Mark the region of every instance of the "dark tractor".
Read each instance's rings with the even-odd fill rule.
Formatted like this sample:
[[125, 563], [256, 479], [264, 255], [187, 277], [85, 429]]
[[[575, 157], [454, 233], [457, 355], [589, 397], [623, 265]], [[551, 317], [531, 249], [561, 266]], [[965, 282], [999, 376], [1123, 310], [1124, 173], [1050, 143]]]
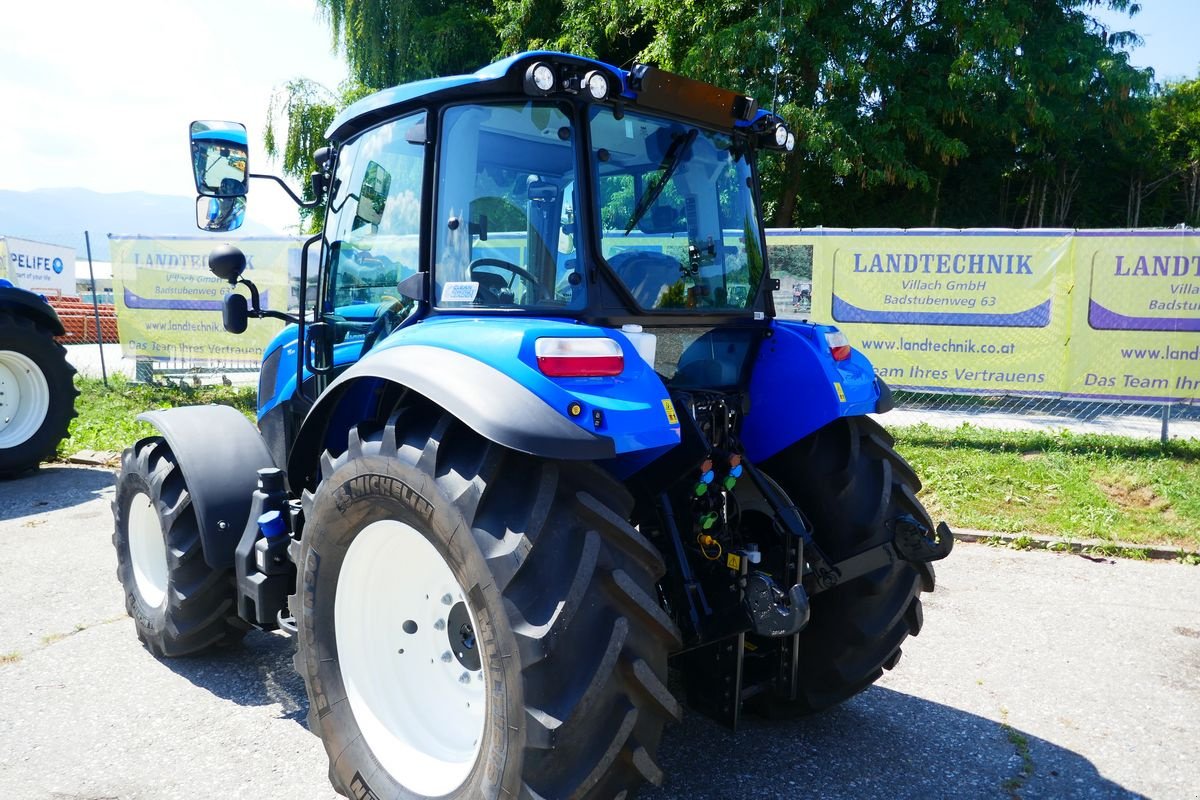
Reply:
[[[541, 52], [516, 55], [469, 75], [416, 82], [371, 95], [336, 117], [312, 184], [328, 207], [323, 233], [305, 243], [321, 250], [312, 297], [297, 313], [262, 308], [239, 250], [219, 247], [209, 260], [212, 272], [247, 291], [226, 296], [224, 326], [239, 333], [253, 316], [289, 321], [263, 355], [257, 429], [235, 410], [214, 406], [148, 413], [159, 433], [126, 450], [114, 505], [119, 573], [140, 638], [157, 656], [179, 656], [238, 641], [249, 628], [291, 631], [310, 700], [308, 724], [328, 748], [333, 786], [355, 798], [617, 798], [664, 778], [654, 759], [663, 729], [682, 709], [668, 687], [668, 667], [677, 669], [690, 706], [733, 727], [745, 708], [788, 717], [824, 709], [860, 692], [897, 662], [903, 641], [922, 627], [920, 593], [935, 588], [931, 562], [950, 552], [951, 532], [933, 524], [916, 496], [920, 481], [869, 414], [890, 408], [890, 391], [835, 327], [775, 320], [755, 172], [757, 152], [794, 146], [784, 122], [743, 96], [646, 66], [625, 70], [570, 55]], [[195, 125], [202, 228], [230, 228], [241, 216], [210, 213], [207, 199], [241, 200], [247, 181], [244, 152], [204, 134], [229, 124]]]
[[53, 337], [64, 335], [64, 328], [54, 309], [39, 295], [13, 286], [9, 281], [0, 279], [0, 479], [14, 477], [35, 469], [43, 460], [53, 457], [60, 442], [66, 437], [70, 420], [75, 417], [74, 402], [77, 393], [73, 381], [75, 370], [67, 361], [65, 349]]

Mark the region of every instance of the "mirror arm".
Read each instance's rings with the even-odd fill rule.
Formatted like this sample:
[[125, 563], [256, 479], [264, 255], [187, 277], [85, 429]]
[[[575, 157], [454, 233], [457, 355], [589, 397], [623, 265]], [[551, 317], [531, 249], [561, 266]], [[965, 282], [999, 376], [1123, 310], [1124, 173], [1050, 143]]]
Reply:
[[258, 290], [255, 284], [249, 280], [244, 278], [238, 278], [235, 285], [239, 284], [247, 287], [250, 293], [250, 309], [252, 313], [260, 313], [260, 299]]
[[250, 173], [247, 177], [272, 180], [279, 184], [297, 205], [301, 208], [314, 208], [320, 205], [321, 200], [319, 199], [308, 202], [303, 201], [292, 189], [288, 184], [276, 175]]
[[271, 310], [261, 310], [250, 313], [257, 318], [271, 318], [278, 319], [290, 324], [299, 324], [300, 320], [298, 316], [282, 312]]
[[236, 283], [246, 286], [250, 294], [250, 303], [249, 316], [257, 318], [272, 318], [279, 319], [292, 324], [300, 324], [300, 317], [282, 312], [260, 308], [260, 298], [258, 289], [252, 281], [241, 277]]

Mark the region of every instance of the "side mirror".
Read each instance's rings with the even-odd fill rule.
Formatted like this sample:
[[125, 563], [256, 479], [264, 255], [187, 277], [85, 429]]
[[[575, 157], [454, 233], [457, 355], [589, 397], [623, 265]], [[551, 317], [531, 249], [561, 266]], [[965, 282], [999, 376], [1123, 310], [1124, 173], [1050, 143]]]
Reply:
[[222, 312], [224, 329], [229, 333], [238, 334], [244, 333], [248, 324], [248, 305], [246, 297], [231, 291], [225, 295]]
[[246, 197], [213, 197], [201, 196], [197, 198], [196, 211], [197, 227], [204, 231], [215, 232], [227, 232], [240, 228], [244, 221], [246, 206]]
[[210, 197], [238, 197], [247, 194], [248, 154], [246, 127], [240, 123], [208, 120], [192, 122], [190, 129], [191, 155], [197, 193]]
[[224, 245], [214, 249], [209, 255], [209, 269], [217, 277], [231, 284], [236, 284], [246, 267], [246, 257], [240, 249], [230, 245]]

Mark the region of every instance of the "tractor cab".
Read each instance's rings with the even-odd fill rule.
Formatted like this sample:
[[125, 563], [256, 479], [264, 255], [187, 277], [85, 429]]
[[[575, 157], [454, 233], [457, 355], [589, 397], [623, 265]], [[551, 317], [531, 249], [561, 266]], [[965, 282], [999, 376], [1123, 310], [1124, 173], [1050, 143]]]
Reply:
[[[780, 119], [756, 109], [753, 100], [643, 66], [630, 73], [562, 54], [528, 54], [503, 61], [471, 77], [421, 82], [372, 96], [347, 109], [329, 128], [336, 151], [330, 185], [323, 312], [332, 312], [348, 300], [367, 304], [391, 297], [385, 284], [423, 274], [408, 285], [423, 313], [515, 313], [602, 319], [687, 315], [748, 315], [767, 306], [760, 294], [766, 274], [753, 159], [757, 148], [794, 144]], [[421, 231], [431, 234], [422, 249]]]
[[[400, 330], [418, 323], [482, 317], [585, 323], [597, 341], [571, 343], [594, 365], [621, 355], [630, 344], [651, 372], [669, 379], [693, 361], [692, 378], [727, 385], [743, 378], [748, 356], [774, 314], [754, 161], [762, 150], [787, 151], [796, 141], [781, 119], [757, 107], [754, 99], [644, 65], [627, 72], [596, 61], [557, 53], [528, 53], [506, 59], [468, 76], [431, 79], [379, 92], [350, 106], [332, 121], [313, 184], [327, 205], [324, 231], [308, 243], [322, 252], [315, 302], [268, 346], [260, 392], [260, 424], [283, 462], [305, 417], [328, 383], [378, 351], [416, 340]], [[239, 134], [234, 123], [201, 122], [191, 130], [197, 188], [210, 204], [244, 199], [245, 154], [230, 144]], [[700, 359], [688, 349], [716, 327], [726, 345], [723, 357]], [[243, 297], [231, 295], [233, 329], [244, 329]], [[231, 169], [241, 169], [242, 182], [222, 177]], [[255, 309], [252, 294], [248, 314], [279, 315]]]

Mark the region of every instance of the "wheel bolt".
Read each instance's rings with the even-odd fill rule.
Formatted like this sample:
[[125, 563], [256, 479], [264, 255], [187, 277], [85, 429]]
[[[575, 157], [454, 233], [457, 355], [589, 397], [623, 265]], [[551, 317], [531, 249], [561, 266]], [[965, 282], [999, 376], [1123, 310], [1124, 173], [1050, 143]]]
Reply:
[[453, 601], [453, 597], [449, 594], [445, 594], [442, 598], [442, 603], [446, 605], [452, 605]]
[[460, 683], [466, 684], [470, 684], [470, 677], [469, 673], [464, 672], [460, 677]]
[[446, 621], [443, 619], [438, 619], [434, 624], [434, 628], [439, 631], [444, 630], [446, 626]]
[[441, 659], [444, 662], [449, 663], [453, 658], [451, 651], [447, 651], [442, 654]]

